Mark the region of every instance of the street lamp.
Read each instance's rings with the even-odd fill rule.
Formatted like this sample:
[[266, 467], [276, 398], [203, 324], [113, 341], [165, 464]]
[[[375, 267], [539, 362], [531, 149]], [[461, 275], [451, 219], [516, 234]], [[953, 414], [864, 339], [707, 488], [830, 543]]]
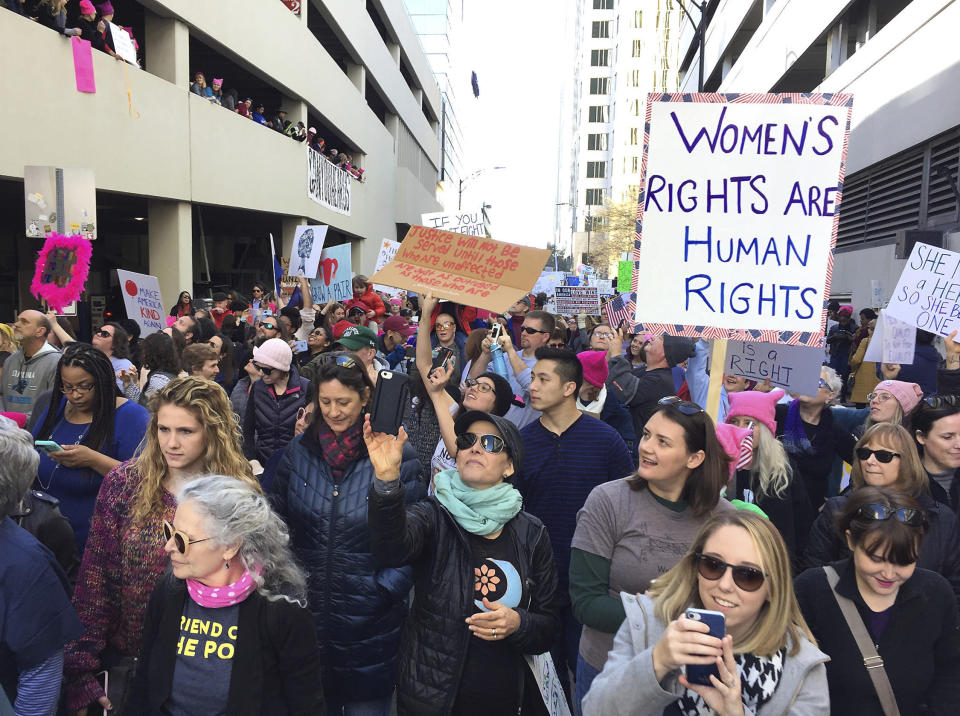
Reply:
[[707, 23], [706, 13], [708, 0], [702, 0], [698, 2], [695, 0], [685, 0], [695, 7], [700, 13], [700, 22], [695, 24], [691, 16], [686, 7], [684, 0], [676, 0], [694, 28], [697, 37], [699, 48], [698, 77], [698, 92], [703, 92], [704, 86], [704, 66], [705, 34]]
[[480, 168], [464, 178], [459, 179], [458, 186], [458, 210], [462, 210], [462, 197], [464, 185], [481, 174], [489, 170], [498, 170], [505, 169], [508, 167], [502, 166], [496, 166], [492, 167]]

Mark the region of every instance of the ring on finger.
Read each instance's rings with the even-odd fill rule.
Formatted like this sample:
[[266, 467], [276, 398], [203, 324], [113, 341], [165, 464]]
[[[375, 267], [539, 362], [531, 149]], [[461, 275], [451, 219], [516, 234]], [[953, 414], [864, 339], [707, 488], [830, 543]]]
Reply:
[[492, 631], [493, 638], [496, 639], [497, 637], [497, 631], [499, 631], [495, 628], [493, 628]]

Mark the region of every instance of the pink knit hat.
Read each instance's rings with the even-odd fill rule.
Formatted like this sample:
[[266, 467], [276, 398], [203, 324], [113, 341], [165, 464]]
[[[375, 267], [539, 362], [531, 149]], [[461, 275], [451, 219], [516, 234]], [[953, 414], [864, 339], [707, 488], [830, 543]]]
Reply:
[[767, 393], [759, 391], [748, 391], [728, 393], [729, 407], [726, 418], [727, 423], [732, 417], [741, 416], [746, 416], [764, 424], [770, 430], [771, 434], [776, 435], [775, 407], [780, 398], [786, 393], [781, 389], [776, 389]]
[[292, 359], [292, 351], [289, 345], [281, 339], [277, 338], [267, 339], [261, 346], [253, 348], [253, 358], [254, 362], [266, 366], [278, 369], [285, 372], [289, 371]]
[[609, 369], [607, 364], [605, 351], [584, 351], [576, 355], [583, 367], [583, 374], [584, 380], [594, 386], [601, 387], [604, 385], [609, 374]]
[[96, 10], [93, 4], [90, 0], [80, 0], [79, 7], [80, 13], [84, 15], [96, 15]]
[[877, 384], [874, 391], [887, 391], [897, 400], [905, 414], [910, 412], [920, 401], [923, 397], [923, 392], [919, 385], [915, 383], [895, 380], [884, 380]]
[[735, 426], [727, 423], [719, 423], [715, 425], [717, 438], [730, 460], [729, 470], [731, 477], [737, 470], [749, 467], [753, 454], [753, 435], [752, 430]]

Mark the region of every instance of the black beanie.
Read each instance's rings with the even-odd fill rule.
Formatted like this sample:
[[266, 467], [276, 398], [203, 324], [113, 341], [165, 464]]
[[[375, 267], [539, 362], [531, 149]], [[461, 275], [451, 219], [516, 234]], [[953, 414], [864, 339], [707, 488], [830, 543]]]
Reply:
[[688, 338], [669, 335], [663, 335], [663, 345], [664, 353], [668, 366], [671, 368], [694, 356], [695, 352], [696, 341], [692, 338]]
[[499, 375], [494, 373], [486, 373], [481, 376], [490, 379], [494, 385], [495, 403], [491, 412], [495, 415], [500, 416], [504, 416], [514, 402], [515, 398], [514, 392], [510, 384], [506, 379]]

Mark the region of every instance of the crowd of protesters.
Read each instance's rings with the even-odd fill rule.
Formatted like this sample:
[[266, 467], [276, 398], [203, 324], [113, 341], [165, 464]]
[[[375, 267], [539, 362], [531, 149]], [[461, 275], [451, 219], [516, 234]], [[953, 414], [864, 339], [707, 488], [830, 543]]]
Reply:
[[[595, 316], [559, 316], [541, 296], [523, 296], [502, 316], [426, 295], [382, 294], [358, 274], [350, 301], [315, 304], [306, 278], [288, 296], [260, 283], [198, 303], [184, 290], [171, 308], [166, 329], [141, 339], [135, 322], [106, 322], [89, 343], [77, 342], [64, 318], [27, 309], [2, 331], [0, 389], [0, 604], [0, 681], [17, 715], [106, 708], [115, 714], [319, 714], [547, 714], [533, 666], [555, 675], [576, 714], [957, 713], [960, 708], [960, 344], [918, 332], [916, 359], [908, 366], [865, 362], [877, 314], [832, 304], [818, 389], [795, 395], [733, 375], [723, 375], [718, 423], [705, 413], [708, 344], [700, 340], [629, 332]], [[374, 432], [368, 417], [378, 386], [392, 373], [404, 374], [410, 388], [398, 436]], [[717, 637], [694, 609], [722, 613], [726, 630]]]

